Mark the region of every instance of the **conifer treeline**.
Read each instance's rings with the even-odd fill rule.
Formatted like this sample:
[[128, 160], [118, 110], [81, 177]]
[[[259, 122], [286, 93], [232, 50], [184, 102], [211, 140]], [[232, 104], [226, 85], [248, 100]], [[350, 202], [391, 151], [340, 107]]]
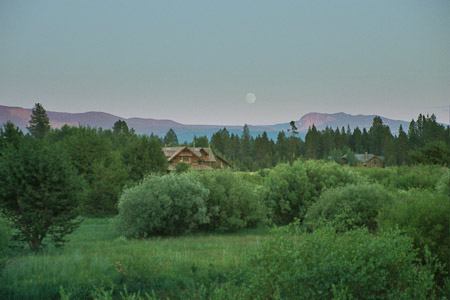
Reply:
[[[215, 133], [211, 138], [210, 144], [213, 149], [229, 160], [237, 167], [241, 169], [254, 171], [263, 168], [271, 167], [279, 163], [289, 162], [301, 157], [308, 159], [330, 159], [340, 162], [343, 154], [366, 153], [384, 156], [386, 165], [400, 165], [421, 163], [430, 164], [449, 164], [450, 129], [436, 122], [436, 117], [420, 114], [417, 120], [412, 120], [407, 131], [400, 126], [398, 133], [392, 134], [388, 126], [383, 123], [381, 117], [375, 117], [369, 130], [356, 128], [352, 131], [348, 128], [334, 129], [327, 127], [319, 132], [314, 125], [308, 130], [304, 141], [297, 136], [294, 128], [289, 132], [280, 132], [276, 141], [269, 140], [265, 132], [254, 139], [251, 135], [246, 125], [241, 136], [229, 133], [226, 128]], [[208, 145], [208, 139], [204, 137], [194, 139], [193, 145], [204, 147]]]

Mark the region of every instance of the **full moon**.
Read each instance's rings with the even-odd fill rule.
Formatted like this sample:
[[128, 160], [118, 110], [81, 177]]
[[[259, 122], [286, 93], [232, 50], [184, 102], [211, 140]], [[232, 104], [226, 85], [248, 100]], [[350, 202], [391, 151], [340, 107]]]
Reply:
[[254, 93], [248, 93], [245, 98], [247, 103], [251, 104], [254, 103], [255, 103], [256, 99], [256, 97]]

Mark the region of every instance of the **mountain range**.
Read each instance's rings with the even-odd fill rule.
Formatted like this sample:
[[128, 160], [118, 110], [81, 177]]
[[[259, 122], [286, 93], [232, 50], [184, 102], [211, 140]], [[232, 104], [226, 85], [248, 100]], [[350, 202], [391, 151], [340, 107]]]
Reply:
[[[176, 133], [180, 142], [188, 141], [189, 142], [193, 140], [194, 136], [201, 136], [205, 135], [209, 138], [216, 132], [221, 129], [225, 128], [231, 133], [242, 135], [243, 126], [237, 125], [189, 125], [183, 124], [170, 120], [165, 120], [145, 118], [125, 118], [102, 112], [68, 113], [47, 111], [51, 124], [52, 128], [59, 128], [66, 124], [70, 126], [87, 126], [106, 129], [111, 129], [117, 120], [122, 120], [126, 122], [129, 128], [133, 128], [139, 134], [155, 134], [159, 136], [164, 136], [171, 127]], [[309, 128], [314, 124], [318, 130], [322, 130], [327, 126], [335, 129], [349, 126], [352, 130], [357, 127], [370, 129], [375, 115], [352, 115], [341, 112], [332, 114], [314, 112], [303, 115], [296, 123], [300, 137], [304, 138]], [[31, 115], [31, 109], [16, 107], [4, 106], [0, 105], [0, 124], [11, 121], [25, 132]], [[289, 122], [284, 123], [269, 125], [248, 125], [252, 136], [261, 135], [264, 131], [268, 133], [268, 137], [275, 140], [279, 131], [286, 131], [291, 128]], [[408, 122], [381, 117], [384, 124], [389, 126], [393, 134], [396, 134], [401, 124], [406, 131], [409, 125]]]

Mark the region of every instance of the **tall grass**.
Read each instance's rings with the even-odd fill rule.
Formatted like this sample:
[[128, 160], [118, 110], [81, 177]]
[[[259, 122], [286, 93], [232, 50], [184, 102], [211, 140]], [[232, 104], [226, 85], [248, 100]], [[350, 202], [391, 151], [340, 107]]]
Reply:
[[264, 230], [242, 231], [236, 234], [211, 235], [207, 234], [175, 237], [171, 238], [155, 238], [144, 240], [128, 240], [118, 235], [112, 224], [112, 219], [86, 219], [78, 230], [70, 236], [70, 240], [63, 249], [48, 248], [38, 253], [23, 252], [7, 262], [0, 275], [0, 299], [58, 299], [61, 286], [73, 299], [89, 299], [96, 288], [115, 289], [116, 296], [125, 284], [129, 292], [155, 292], [161, 298], [181, 299], [193, 296], [194, 291], [202, 290], [206, 293], [225, 277], [228, 273], [237, 269], [259, 249], [266, 236]]

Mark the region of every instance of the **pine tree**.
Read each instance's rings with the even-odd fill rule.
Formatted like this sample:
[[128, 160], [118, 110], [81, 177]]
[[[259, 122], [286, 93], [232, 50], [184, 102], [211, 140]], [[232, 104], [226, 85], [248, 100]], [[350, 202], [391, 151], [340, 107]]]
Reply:
[[172, 130], [174, 129], [169, 129], [169, 130], [166, 134], [163, 141], [165, 145], [165, 146], [170, 147], [175, 147], [179, 145], [179, 142], [176, 133]]
[[28, 129], [32, 136], [38, 139], [42, 139], [50, 130], [50, 122], [48, 117], [46, 111], [40, 103], [36, 103], [33, 109], [32, 108], [32, 113], [30, 121], [30, 126], [26, 128]]
[[9, 145], [14, 147], [17, 149], [23, 136], [23, 134], [21, 130], [12, 123], [13, 122], [8, 121], [5, 125], [4, 123], [4, 128], [0, 128], [0, 151]]
[[309, 129], [305, 138], [306, 154], [308, 158], [318, 159], [322, 157], [321, 137], [320, 132], [318, 132], [314, 124], [313, 125], [310, 129]]
[[2, 154], [0, 162], [0, 208], [3, 214], [12, 221], [16, 230], [16, 239], [28, 243], [29, 247], [34, 250], [38, 249], [46, 237], [52, 239], [56, 246], [60, 246], [65, 241], [64, 237], [72, 232], [80, 223], [76, 221], [78, 202], [82, 185], [80, 180], [63, 151], [54, 147], [49, 147], [39, 140], [27, 136], [23, 139], [19, 148], [8, 147]]
[[406, 164], [408, 159], [408, 139], [406, 134], [403, 130], [402, 126], [400, 125], [399, 129], [399, 133], [397, 138], [395, 141], [395, 148], [397, 160], [397, 164], [402, 165]]
[[362, 151], [362, 134], [360, 129], [358, 128], [360, 127], [356, 127], [353, 132], [349, 140], [349, 145], [351, 150], [356, 153], [361, 153]]

